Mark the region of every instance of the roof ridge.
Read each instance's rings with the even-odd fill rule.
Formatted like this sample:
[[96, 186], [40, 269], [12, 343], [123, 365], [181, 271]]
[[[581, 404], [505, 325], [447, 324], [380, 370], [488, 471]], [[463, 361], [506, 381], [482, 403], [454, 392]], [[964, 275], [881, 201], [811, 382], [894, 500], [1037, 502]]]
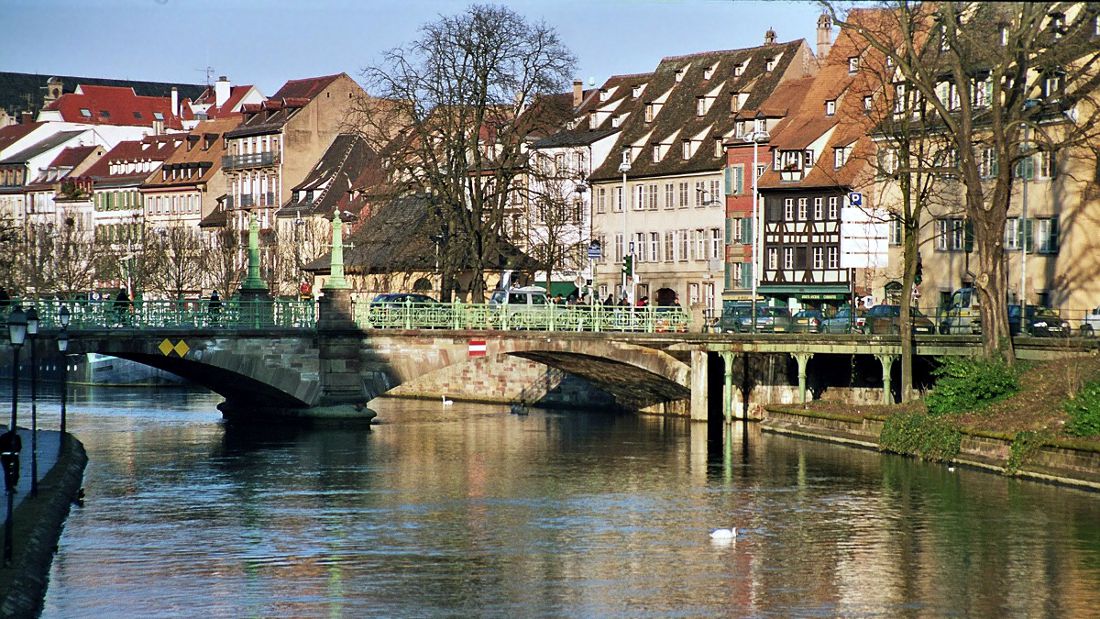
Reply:
[[775, 48], [788, 46], [792, 44], [804, 41], [804, 38], [797, 39], [780, 43], [766, 44], [749, 47], [719, 50], [712, 50], [674, 56], [667, 56], [662, 58], [660, 62], [681, 60], [710, 55], [725, 54], [768, 48]]

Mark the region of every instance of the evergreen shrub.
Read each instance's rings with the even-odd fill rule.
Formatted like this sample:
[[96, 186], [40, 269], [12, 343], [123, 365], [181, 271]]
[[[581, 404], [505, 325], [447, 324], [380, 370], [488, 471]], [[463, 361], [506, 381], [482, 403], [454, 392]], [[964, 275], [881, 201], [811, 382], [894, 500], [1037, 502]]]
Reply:
[[1066, 432], [1072, 435], [1083, 437], [1100, 435], [1100, 382], [1089, 382], [1074, 397], [1066, 402], [1065, 409], [1069, 415], [1070, 419], [1065, 428]]
[[937, 377], [933, 390], [928, 395], [925, 402], [929, 413], [935, 415], [973, 410], [1019, 391], [1018, 372], [1002, 360], [977, 358], [957, 358], [949, 357], [940, 359], [940, 364], [934, 373]]

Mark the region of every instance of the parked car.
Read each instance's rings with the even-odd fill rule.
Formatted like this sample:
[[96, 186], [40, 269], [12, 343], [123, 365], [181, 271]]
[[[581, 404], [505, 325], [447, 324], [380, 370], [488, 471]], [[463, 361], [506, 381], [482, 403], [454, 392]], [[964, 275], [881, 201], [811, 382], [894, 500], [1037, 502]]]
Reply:
[[747, 332], [751, 330], [751, 320], [750, 316], [752, 310], [751, 303], [742, 302], [724, 303], [722, 313], [717, 322], [717, 329], [719, 333]]
[[415, 305], [428, 304], [437, 304], [438, 302], [433, 298], [424, 294], [414, 293], [384, 293], [376, 296], [371, 302], [371, 307], [399, 307], [403, 306], [407, 303], [411, 303]]
[[1081, 336], [1088, 337], [1094, 336], [1100, 329], [1100, 305], [1086, 315], [1080, 327]]
[[1028, 306], [1025, 319], [1026, 331], [1029, 335], [1040, 337], [1049, 337], [1053, 336], [1066, 337], [1071, 334], [1072, 328], [1068, 321], [1062, 319], [1057, 309]]
[[[1008, 315], [1008, 321], [1010, 332], [1010, 336], [1015, 336], [1021, 334], [1021, 309], [1019, 304], [1010, 304], [1007, 309]], [[980, 316], [973, 316], [970, 323], [971, 333], [979, 336], [982, 332], [982, 326]], [[1028, 310], [1029, 317], [1034, 314], [1034, 307], [1029, 305]]]
[[824, 320], [823, 313], [819, 310], [801, 310], [793, 316], [791, 327], [791, 332], [817, 333], [821, 331], [821, 326]]
[[758, 307], [756, 321], [756, 328], [757, 332], [770, 332], [775, 333], [791, 331], [791, 316], [787, 308], [783, 307]]
[[545, 305], [549, 302], [546, 290], [538, 286], [527, 286], [521, 287], [495, 290], [491, 295], [489, 303], [492, 306], [522, 306]]
[[[897, 305], [883, 305], [873, 306], [866, 314], [863, 332], [871, 334], [899, 334], [901, 330], [901, 307]], [[931, 320], [916, 308], [910, 308], [911, 333], [916, 334], [935, 334], [935, 327]]]
[[865, 317], [857, 314], [853, 320], [851, 308], [847, 307], [841, 307], [834, 316], [823, 320], [820, 329], [824, 333], [844, 333], [861, 332], [864, 325]]

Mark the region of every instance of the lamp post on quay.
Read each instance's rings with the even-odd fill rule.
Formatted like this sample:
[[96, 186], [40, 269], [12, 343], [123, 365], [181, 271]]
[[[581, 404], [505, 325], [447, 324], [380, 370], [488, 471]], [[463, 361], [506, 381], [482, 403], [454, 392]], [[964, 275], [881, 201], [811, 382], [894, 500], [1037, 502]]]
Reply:
[[3, 453], [0, 453], [0, 461], [4, 469], [5, 488], [7, 497], [7, 516], [4, 529], [3, 566], [11, 566], [13, 553], [13, 513], [14, 493], [18, 476], [19, 441], [16, 430], [18, 403], [18, 383], [19, 351], [24, 342], [28, 326], [26, 315], [18, 305], [8, 317], [9, 339], [13, 349], [12, 394], [12, 410], [9, 430], [3, 437]]
[[9, 430], [14, 431], [17, 425], [18, 403], [18, 374], [20, 349], [25, 340], [28, 324], [26, 315], [21, 308], [17, 306], [8, 317], [9, 340], [13, 350], [12, 375], [12, 406]]
[[37, 367], [35, 343], [38, 332], [39, 320], [37, 310], [32, 307], [26, 311], [27, 323], [27, 334], [30, 338], [31, 376], [31, 405], [32, 423], [31, 444], [32, 448], [31, 471], [31, 497], [37, 497], [38, 486], [37, 481], [37, 413], [36, 403], [37, 393]]
[[630, 156], [630, 151], [624, 147], [622, 154], [622, 161], [618, 169], [622, 176], [621, 206], [623, 210], [623, 244], [622, 248], [623, 254], [622, 286], [623, 294], [626, 298], [628, 307], [633, 309], [634, 305], [633, 247], [629, 239], [628, 224], [629, 197], [627, 183], [627, 175], [631, 169]]
[[60, 414], [60, 426], [61, 440], [65, 441], [66, 429], [67, 382], [68, 360], [67, 350], [68, 346], [68, 338], [67, 327], [70, 322], [71, 316], [70, 312], [66, 306], [62, 306], [59, 312], [59, 321], [62, 328], [58, 336], [57, 341], [58, 349], [61, 354], [63, 364], [61, 375], [61, 388], [60, 401], [61, 405]]
[[751, 296], [751, 332], [756, 333], [759, 268], [763, 246], [763, 213], [759, 207], [758, 176], [758, 145], [771, 139], [767, 130], [755, 130], [743, 139], [753, 144], [753, 163], [752, 170], [753, 180], [752, 229]]

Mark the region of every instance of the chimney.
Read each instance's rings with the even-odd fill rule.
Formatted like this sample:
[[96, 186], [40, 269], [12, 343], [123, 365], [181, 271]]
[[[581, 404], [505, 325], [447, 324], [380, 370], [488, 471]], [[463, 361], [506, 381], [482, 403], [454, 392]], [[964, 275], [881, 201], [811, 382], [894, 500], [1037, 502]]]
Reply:
[[776, 42], [776, 33], [771, 27], [766, 31], [764, 41], [765, 45], [774, 45]]
[[583, 98], [583, 82], [579, 79], [575, 79], [573, 82], [573, 107], [577, 108], [581, 105]]
[[214, 86], [215, 96], [215, 107], [220, 110], [222, 106], [230, 97], [231, 86], [226, 76], [220, 76]]
[[828, 14], [824, 13], [819, 18], [817, 24], [817, 56], [819, 61], [823, 61], [828, 55], [831, 48], [831, 34], [832, 24], [831, 19]]
[[177, 88], [173, 86], [171, 89], [171, 114], [176, 117], [180, 116], [179, 97]]
[[21, 113], [20, 124], [28, 124], [32, 122], [34, 117], [32, 112], [25, 111]]

